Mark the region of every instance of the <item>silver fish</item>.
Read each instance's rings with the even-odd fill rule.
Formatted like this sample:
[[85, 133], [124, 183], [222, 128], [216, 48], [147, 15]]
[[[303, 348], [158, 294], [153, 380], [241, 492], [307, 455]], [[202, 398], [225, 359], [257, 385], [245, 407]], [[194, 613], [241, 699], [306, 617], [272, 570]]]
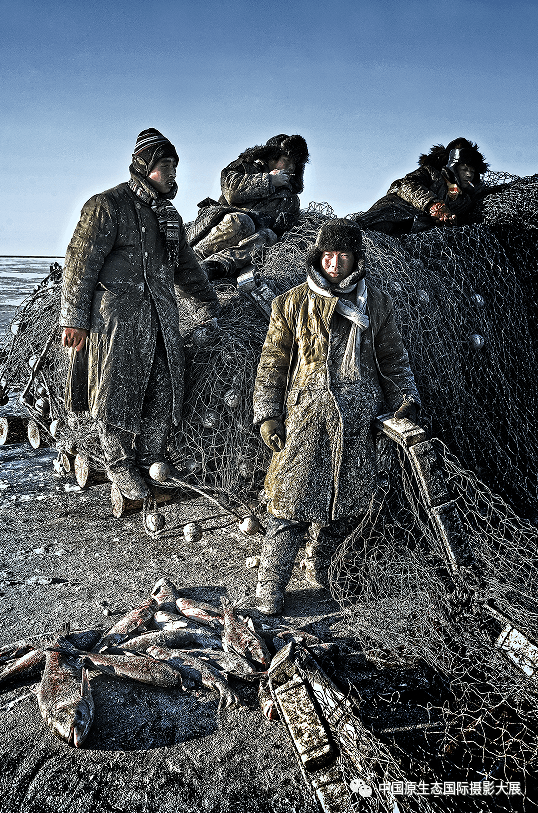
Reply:
[[64, 653], [56, 651], [47, 651], [45, 669], [37, 694], [38, 705], [42, 716], [49, 728], [68, 743], [78, 748], [85, 740], [93, 722], [95, 709], [86, 669], [82, 668], [79, 661]]
[[84, 653], [84, 663], [102, 673], [167, 688], [178, 687], [182, 688], [182, 680], [179, 672], [160, 660], [140, 654], [126, 654], [122, 655], [99, 653]]
[[24, 674], [29, 674], [45, 661], [45, 653], [42, 647], [37, 649], [31, 649], [23, 655], [6, 664], [0, 672], [0, 684], [8, 681], [13, 678], [18, 677]]
[[161, 578], [156, 582], [151, 591], [151, 597], [156, 603], [159, 610], [175, 613], [176, 611], [176, 599], [180, 597], [180, 592], [176, 586], [167, 578]]
[[240, 705], [239, 697], [232, 691], [225, 678], [214, 668], [207, 663], [183, 650], [166, 649], [159, 647], [151, 647], [148, 651], [149, 655], [170, 665], [190, 678], [194, 678], [204, 686], [218, 691], [220, 697], [219, 708]]
[[180, 613], [186, 617], [220, 632], [222, 630], [223, 622], [222, 614], [215, 608], [210, 605], [205, 603], [181, 597], [176, 600], [176, 606]]
[[179, 615], [176, 613], [163, 610], [159, 610], [155, 612], [152, 620], [152, 624], [155, 628], [167, 631], [172, 631], [178, 629], [186, 628], [188, 625], [188, 620], [183, 616]]
[[149, 646], [158, 646], [166, 648], [183, 648], [192, 645], [206, 649], [222, 650], [221, 638], [211, 634], [208, 628], [188, 627], [171, 630], [166, 630], [144, 633], [126, 641], [120, 645], [122, 650], [137, 652], [146, 652]]
[[118, 645], [127, 639], [129, 635], [145, 626], [152, 619], [156, 606], [152, 598], [128, 613], [124, 616], [106, 633], [101, 642], [98, 650], [102, 652], [110, 647]]
[[224, 626], [222, 635], [223, 649], [227, 652], [234, 652], [249, 659], [267, 669], [271, 661], [271, 656], [263, 639], [245, 623], [237, 619], [232, 608], [223, 601], [223, 610]]

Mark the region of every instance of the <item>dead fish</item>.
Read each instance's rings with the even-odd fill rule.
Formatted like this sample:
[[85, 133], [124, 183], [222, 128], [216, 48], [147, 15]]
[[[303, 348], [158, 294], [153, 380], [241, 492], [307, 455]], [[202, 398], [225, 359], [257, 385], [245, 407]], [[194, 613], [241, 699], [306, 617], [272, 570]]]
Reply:
[[224, 627], [222, 635], [223, 649], [227, 652], [232, 651], [244, 657], [250, 658], [254, 662], [259, 664], [267, 669], [271, 661], [271, 657], [266, 645], [261, 637], [244, 623], [236, 618], [232, 608], [223, 601], [222, 602], [223, 609]]
[[222, 650], [222, 643], [221, 638], [211, 634], [207, 628], [188, 627], [171, 630], [166, 630], [144, 633], [121, 644], [121, 649], [134, 652], [146, 652], [149, 646], [160, 646], [166, 648], [183, 648], [190, 645], [207, 649]]
[[43, 648], [39, 648], [30, 650], [21, 656], [15, 659], [4, 667], [0, 672], [0, 684], [25, 674], [30, 674], [45, 661], [45, 653]]
[[27, 652], [31, 650], [43, 649], [49, 646], [57, 640], [58, 635], [70, 633], [70, 625], [68, 621], [60, 629], [50, 633], [41, 633], [37, 635], [27, 637], [11, 643], [0, 646], [0, 664], [14, 658], [19, 658]]
[[236, 678], [247, 680], [257, 680], [261, 675], [265, 675], [267, 672], [257, 672], [247, 659], [234, 652], [228, 652], [203, 649], [179, 649], [178, 651], [183, 652], [188, 655], [199, 658], [216, 666], [223, 672]]
[[278, 632], [273, 639], [273, 644], [278, 651], [292, 641], [305, 647], [313, 654], [319, 657], [336, 655], [339, 648], [338, 644], [324, 642], [314, 634], [302, 629], [295, 629], [286, 627]]
[[224, 622], [222, 615], [217, 609], [208, 604], [184, 598], [178, 598], [176, 601], [176, 606], [180, 613], [189, 618], [191, 618], [204, 625], [216, 630], [221, 631]]
[[176, 629], [187, 628], [188, 622], [186, 618], [176, 613], [162, 610], [159, 610], [154, 613], [152, 625], [158, 629], [172, 631]]
[[84, 664], [105, 674], [129, 679], [148, 684], [167, 688], [176, 687], [183, 688], [180, 673], [167, 664], [158, 659], [141, 654], [123, 654], [84, 653], [83, 658]]
[[151, 597], [156, 603], [159, 610], [175, 613], [176, 611], [176, 600], [180, 595], [178, 588], [168, 579], [163, 577], [156, 582], [151, 591]]
[[59, 651], [47, 651], [45, 669], [37, 694], [37, 699], [41, 714], [49, 728], [68, 743], [78, 748], [85, 740], [93, 722], [95, 709], [86, 669], [82, 668], [80, 661]]
[[102, 652], [112, 646], [116, 646], [128, 638], [130, 634], [143, 627], [152, 619], [156, 606], [152, 598], [146, 602], [125, 615], [109, 630], [103, 638], [98, 651]]
[[207, 688], [217, 690], [219, 694], [219, 708], [240, 705], [239, 697], [232, 691], [225, 678], [214, 667], [182, 650], [166, 649], [158, 647], [151, 647], [147, 652], [152, 656], [170, 665], [186, 674], [190, 678], [195, 677], [195, 679]]

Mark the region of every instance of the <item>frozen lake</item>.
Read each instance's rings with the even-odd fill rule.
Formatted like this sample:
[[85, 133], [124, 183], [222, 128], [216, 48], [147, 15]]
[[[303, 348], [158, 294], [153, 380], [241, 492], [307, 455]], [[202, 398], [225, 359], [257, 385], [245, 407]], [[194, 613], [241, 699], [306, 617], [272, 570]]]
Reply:
[[63, 258], [55, 257], [0, 257], [0, 335], [4, 334], [15, 314], [17, 307], [32, 293], [34, 289], [49, 272], [50, 266], [54, 261], [63, 264]]

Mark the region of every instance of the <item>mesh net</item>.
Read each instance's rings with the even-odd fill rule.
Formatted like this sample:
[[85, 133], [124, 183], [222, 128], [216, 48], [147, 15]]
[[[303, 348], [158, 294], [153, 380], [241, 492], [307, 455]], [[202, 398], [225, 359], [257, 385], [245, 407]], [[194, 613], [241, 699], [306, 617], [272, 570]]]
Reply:
[[[537, 510], [538, 456], [535, 424], [538, 394], [534, 379], [536, 364], [536, 310], [534, 284], [537, 261], [538, 174], [527, 179], [489, 172], [490, 194], [480, 203], [478, 224], [454, 229], [439, 229], [397, 238], [371, 231], [364, 232], [369, 279], [391, 295], [423, 401], [421, 422], [434, 440], [452, 500], [456, 502], [468, 550], [462, 579], [456, 586], [407, 460], [391, 443], [380, 444], [384, 485], [372, 499], [370, 512], [337, 552], [331, 568], [331, 591], [343, 610], [341, 629], [359, 647], [374, 677], [363, 693], [379, 704], [379, 684], [394, 685], [395, 674], [421, 686], [420, 701], [403, 701], [404, 692], [390, 691], [392, 713], [406, 712], [397, 736], [386, 735], [380, 761], [388, 748], [409, 775], [482, 782], [519, 780], [531, 810], [537, 754], [537, 682], [508, 660], [495, 644], [502, 625], [483, 609], [490, 600], [531, 640], [538, 641], [536, 529], [532, 522]], [[194, 483], [215, 485], [250, 502], [257, 497], [270, 458], [252, 425], [252, 387], [268, 322], [235, 287], [221, 283], [217, 288], [222, 307], [218, 331], [192, 327], [189, 308], [180, 303], [180, 320], [186, 344], [187, 369], [184, 420], [169, 442], [175, 464], [192, 466]], [[55, 442], [60, 450], [83, 451], [97, 469], [104, 465], [90, 416], [66, 414], [62, 400], [68, 357], [59, 347], [60, 274], [56, 268], [19, 310], [11, 332], [3, 339], [1, 374], [9, 387], [27, 387], [28, 410], [48, 432], [52, 421], [61, 421]], [[253, 258], [256, 269], [277, 294], [305, 280], [304, 254], [322, 223], [335, 216], [329, 204], [311, 204], [283, 239]], [[465, 801], [485, 806], [524, 804], [504, 793]], [[40, 386], [46, 388], [49, 413], [37, 410]], [[374, 725], [372, 705], [362, 706], [363, 720]], [[438, 798], [430, 803], [450, 810], [451, 800]], [[41, 358], [48, 337], [54, 340]]]

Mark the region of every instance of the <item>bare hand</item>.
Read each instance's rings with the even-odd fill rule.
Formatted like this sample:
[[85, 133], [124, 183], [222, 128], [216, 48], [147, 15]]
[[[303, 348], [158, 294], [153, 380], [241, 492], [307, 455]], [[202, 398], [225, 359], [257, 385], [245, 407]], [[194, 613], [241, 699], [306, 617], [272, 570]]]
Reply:
[[62, 334], [62, 346], [72, 348], [77, 352], [83, 349], [88, 335], [88, 330], [74, 327], [65, 327]]
[[435, 202], [430, 206], [429, 213], [431, 216], [440, 221], [440, 223], [450, 225], [457, 225], [457, 217], [448, 208], [443, 202]]
[[289, 176], [286, 171], [274, 169], [269, 173], [273, 186], [276, 188], [283, 186], [290, 186]]

